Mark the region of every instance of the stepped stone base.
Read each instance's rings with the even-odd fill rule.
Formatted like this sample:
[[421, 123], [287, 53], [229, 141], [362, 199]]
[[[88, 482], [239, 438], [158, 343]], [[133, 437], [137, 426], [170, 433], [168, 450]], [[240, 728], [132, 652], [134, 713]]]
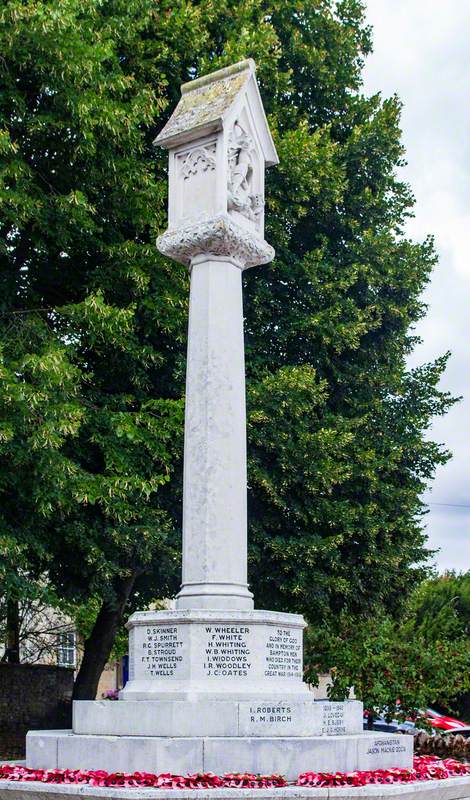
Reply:
[[278, 773], [285, 775], [288, 780], [295, 780], [300, 773], [306, 771], [336, 771], [369, 770], [394, 767], [410, 767], [412, 762], [413, 737], [408, 735], [365, 733], [341, 736], [279, 737], [171, 737], [121, 736], [75, 734], [71, 731], [35, 731], [27, 735], [27, 766], [34, 768], [50, 768], [117, 771], [185, 774], [199, 772], [212, 772], [219, 775], [232, 772], [245, 772], [269, 774]]
[[73, 731], [29, 732], [27, 739], [27, 765], [36, 768], [51, 768], [183, 774], [208, 771], [219, 775], [232, 772], [279, 773], [294, 781], [304, 771], [344, 771], [411, 766], [413, 741], [411, 736], [362, 732], [362, 703], [353, 700], [342, 703], [315, 700], [303, 680], [302, 631], [306, 623], [299, 615], [265, 611], [179, 609], [172, 611], [134, 613], [129, 622], [130, 679], [121, 693], [121, 701], [81, 701], [74, 704]]
[[123, 702], [101, 701], [77, 701], [73, 707], [73, 732], [77, 734], [176, 737], [208, 736], [213, 737], [290, 737], [332, 736], [361, 733], [363, 728], [363, 707], [360, 701], [333, 702], [317, 701], [307, 695], [298, 695], [293, 698], [276, 696], [255, 701], [222, 701], [206, 700], [193, 702], [183, 701], [133, 701]]

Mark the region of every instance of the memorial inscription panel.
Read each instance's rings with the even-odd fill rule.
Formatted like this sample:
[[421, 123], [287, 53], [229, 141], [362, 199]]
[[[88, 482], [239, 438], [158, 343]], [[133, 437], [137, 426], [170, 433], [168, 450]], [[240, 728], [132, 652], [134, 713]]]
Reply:
[[293, 718], [292, 713], [292, 708], [288, 705], [255, 705], [250, 705], [250, 723], [265, 723], [269, 724], [284, 723], [291, 723]]
[[343, 735], [348, 733], [345, 718], [345, 708], [343, 703], [338, 703], [331, 702], [323, 704], [322, 719], [322, 734], [328, 736]]
[[302, 716], [299, 712], [299, 708], [287, 701], [271, 702], [262, 702], [239, 703], [239, 736], [268, 736], [291, 735], [304, 735], [299, 726], [302, 722]]
[[272, 633], [269, 633], [266, 645], [266, 667], [264, 673], [264, 677], [289, 678], [302, 678], [302, 644], [301, 633], [285, 628], [273, 629]]
[[271, 625], [231, 623], [206, 623], [187, 625], [183, 623], [148, 625], [139, 625], [132, 629], [130, 641], [130, 668], [135, 679], [154, 680], [180, 680], [189, 677], [199, 680], [233, 679], [237, 680], [302, 681], [302, 630]]
[[248, 641], [250, 626], [224, 625], [206, 625], [205, 630], [206, 635], [205, 658], [203, 663], [204, 677], [248, 677], [252, 669], [251, 650]]
[[413, 749], [413, 737], [394, 734], [390, 736], [365, 737], [358, 740], [358, 768], [366, 770], [381, 768], [385, 769], [400, 766], [406, 767], [411, 764]]
[[187, 672], [187, 644], [184, 626], [172, 625], [158, 625], [154, 626], [140, 626], [135, 629], [133, 644], [133, 652], [134, 672], [137, 677], [145, 679], [161, 679], [169, 678], [180, 679], [185, 677]]
[[402, 744], [401, 739], [397, 735], [388, 739], [377, 739], [370, 742], [366, 752], [367, 757], [368, 756], [402, 753], [406, 752], [406, 747]]

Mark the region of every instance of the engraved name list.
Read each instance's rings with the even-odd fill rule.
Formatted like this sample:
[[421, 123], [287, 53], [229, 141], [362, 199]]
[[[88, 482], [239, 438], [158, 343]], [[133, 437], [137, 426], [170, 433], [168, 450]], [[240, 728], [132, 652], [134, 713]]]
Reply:
[[179, 669], [183, 664], [183, 642], [179, 635], [178, 626], [166, 626], [164, 627], [146, 627], [142, 645], [141, 664], [147, 677], [175, 677]]

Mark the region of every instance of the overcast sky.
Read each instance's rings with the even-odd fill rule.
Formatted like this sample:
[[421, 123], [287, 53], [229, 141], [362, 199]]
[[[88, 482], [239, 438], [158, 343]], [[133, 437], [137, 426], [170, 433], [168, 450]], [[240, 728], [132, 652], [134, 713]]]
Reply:
[[424, 341], [413, 356], [413, 363], [429, 361], [449, 349], [453, 353], [441, 386], [456, 395], [463, 395], [463, 400], [433, 426], [433, 438], [444, 443], [453, 451], [453, 460], [439, 469], [431, 491], [424, 497], [429, 504], [427, 527], [431, 547], [441, 549], [436, 558], [437, 569], [470, 570], [470, 341], [470, 0], [368, 0], [368, 21], [373, 26], [374, 52], [366, 62], [365, 87], [368, 93], [379, 91], [386, 97], [396, 92], [404, 104], [402, 126], [408, 164], [403, 172], [416, 197], [416, 215], [409, 225], [409, 234], [416, 239], [422, 239], [429, 233], [433, 233], [440, 259], [425, 297], [429, 307], [428, 317], [417, 328]]

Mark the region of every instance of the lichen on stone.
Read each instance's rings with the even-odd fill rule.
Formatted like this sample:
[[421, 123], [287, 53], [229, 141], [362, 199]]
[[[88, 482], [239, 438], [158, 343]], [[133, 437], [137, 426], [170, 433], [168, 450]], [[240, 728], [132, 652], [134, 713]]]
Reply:
[[252, 74], [252, 62], [247, 61], [233, 66], [239, 68], [235, 71], [231, 67], [214, 73], [214, 78], [210, 80], [211, 76], [206, 76], [202, 79], [184, 85], [182, 96], [172, 116], [154, 142], [163, 146], [176, 137], [192, 129], [198, 129], [204, 126], [221, 121], [225, 113], [230, 107]]

